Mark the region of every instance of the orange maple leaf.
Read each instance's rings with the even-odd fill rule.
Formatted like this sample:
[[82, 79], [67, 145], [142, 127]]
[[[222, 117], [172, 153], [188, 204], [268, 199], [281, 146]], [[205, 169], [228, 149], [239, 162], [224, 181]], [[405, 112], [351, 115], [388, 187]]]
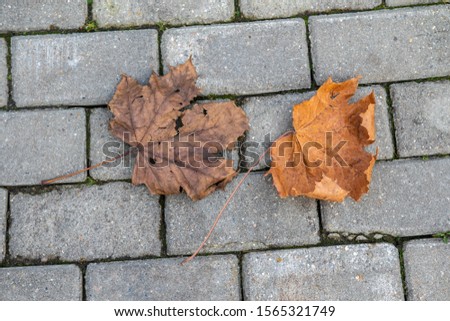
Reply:
[[319, 88], [314, 98], [293, 107], [293, 124], [295, 132], [281, 137], [271, 147], [272, 166], [269, 172], [272, 176], [280, 197], [295, 196], [303, 195], [314, 198], [341, 202], [348, 196], [358, 201], [362, 195], [368, 192], [373, 167], [377, 155], [373, 155], [364, 150], [365, 146], [372, 144], [375, 139], [375, 97], [373, 92], [357, 102], [350, 104], [349, 100], [354, 94], [358, 86], [358, 79], [354, 78], [341, 83], [334, 83], [331, 78]]

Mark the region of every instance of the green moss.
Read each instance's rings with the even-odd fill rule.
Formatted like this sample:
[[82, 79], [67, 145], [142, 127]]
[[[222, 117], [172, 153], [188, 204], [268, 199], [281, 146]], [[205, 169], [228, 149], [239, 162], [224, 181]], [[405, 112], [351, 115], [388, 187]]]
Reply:
[[83, 183], [87, 186], [92, 186], [97, 184], [97, 181], [90, 177], [87, 177], [85, 182]]
[[87, 32], [96, 31], [98, 27], [96, 22], [94, 20], [90, 20], [92, 21], [88, 21], [85, 25], [84, 28]]
[[156, 24], [158, 28], [158, 30], [162, 32], [166, 30], [168, 27], [169, 26], [165, 23], [161, 21]]
[[400, 243], [397, 247], [399, 253], [400, 269], [402, 284], [404, 296], [405, 300], [407, 300], [407, 296], [408, 290], [406, 280], [406, 276], [404, 260], [403, 246], [404, 245]]
[[235, 0], [235, 8], [234, 21], [240, 21], [242, 17], [241, 11], [240, 8], [239, 0]]

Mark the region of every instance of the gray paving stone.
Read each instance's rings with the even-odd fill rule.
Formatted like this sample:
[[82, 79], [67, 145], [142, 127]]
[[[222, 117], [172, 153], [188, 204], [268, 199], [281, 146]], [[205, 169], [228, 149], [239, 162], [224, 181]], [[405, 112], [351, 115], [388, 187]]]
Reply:
[[316, 301], [329, 300], [335, 301], [342, 300], [403, 300], [403, 294], [398, 253], [397, 249], [391, 244], [361, 244], [359, 245], [347, 245], [264, 252], [245, 254], [243, 261], [243, 284], [245, 300], [278, 300], [301, 301], [312, 300]]
[[[280, 136], [292, 128], [292, 110], [293, 106], [311, 98], [316, 92], [306, 92], [308, 93], [279, 95], [259, 97], [253, 97], [245, 99], [243, 107], [249, 118], [251, 127], [246, 136], [245, 148], [244, 155], [247, 162], [247, 166], [251, 166], [270, 145], [270, 141], [274, 141]], [[392, 135], [390, 128], [388, 106], [386, 100], [386, 92], [384, 88], [380, 86], [372, 86], [370, 87], [361, 87], [355, 95], [353, 100], [357, 100], [369, 94], [373, 89], [375, 93], [377, 106], [375, 119], [377, 132], [376, 142], [367, 149], [373, 154], [378, 146], [379, 152], [378, 159], [392, 159], [394, 152]], [[270, 158], [268, 154], [255, 168], [256, 171], [270, 166]]]
[[62, 188], [46, 193], [34, 195], [20, 193], [12, 196], [10, 201], [11, 207], [11, 219], [9, 247], [12, 258], [37, 259], [44, 261], [51, 259], [58, 259], [68, 261], [102, 259], [129, 257], [138, 257], [146, 255], [159, 255], [161, 246], [159, 238], [160, 212], [159, 198], [149, 195], [145, 187], [135, 187], [130, 184], [122, 182], [117, 182], [104, 185], [96, 185], [89, 187]]
[[415, 301], [450, 301], [450, 244], [445, 244], [442, 240], [430, 239], [425, 240], [417, 240], [406, 242], [404, 249], [404, 256], [406, 280], [407, 289], [408, 289], [407, 299]]
[[7, 56], [7, 46], [6, 41], [2, 38], [0, 38], [0, 107], [3, 107], [7, 105], [8, 101], [8, 83], [7, 79], [8, 71], [6, 56]]
[[2, 0], [0, 10], [0, 33], [9, 32], [43, 30], [58, 28], [65, 29], [75, 29], [83, 26], [87, 16], [87, 0], [29, 0]]
[[77, 301], [82, 299], [82, 275], [80, 269], [74, 265], [55, 265], [53, 266], [39, 266], [0, 268], [0, 301]]
[[[255, 173], [248, 177], [226, 210], [214, 232], [204, 249], [204, 252], [213, 252], [236, 251], [267, 248], [274, 246], [294, 246], [320, 243], [318, 214], [315, 200], [300, 197], [283, 199], [279, 198], [270, 178], [264, 178], [262, 173]], [[199, 245], [210, 228], [215, 218], [231, 192], [240, 180], [241, 175], [228, 185], [225, 191], [219, 191], [200, 201], [193, 202], [184, 195], [170, 196], [166, 197], [165, 217], [166, 221], [167, 245], [168, 254], [186, 254], [194, 252]]]
[[389, 6], [404, 6], [420, 4], [429, 4], [436, 3], [447, 2], [449, 1], [433, 0], [386, 0], [386, 5]]
[[156, 30], [130, 30], [122, 31], [87, 33], [60, 35], [53, 34], [49, 35], [28, 36], [12, 37], [12, 58], [13, 97], [18, 107], [23, 107], [63, 105], [98, 105], [105, 104], [111, 99], [122, 74], [128, 74], [143, 83], [147, 82], [152, 70], [158, 70], [158, 46]]
[[183, 62], [191, 55], [199, 74], [198, 84], [204, 95], [215, 94], [221, 95], [230, 94], [251, 94], [273, 92], [310, 87], [310, 76], [305, 24], [302, 19], [285, 20], [189, 27], [169, 30], [163, 34], [161, 50], [165, 67]]
[[348, 199], [341, 203], [322, 202], [322, 219], [324, 230], [331, 232], [346, 232], [356, 234], [367, 234], [378, 233], [399, 236], [428, 235], [450, 229], [450, 196], [448, 192], [448, 186], [450, 186], [450, 158], [423, 161], [419, 160], [409, 160], [389, 162], [380, 162], [375, 165], [369, 193], [358, 203]]
[[[249, 119], [250, 129], [247, 133], [244, 148], [244, 154], [247, 167], [253, 166], [260, 156], [265, 150], [271, 146], [271, 142], [275, 141], [279, 136], [292, 129], [292, 110], [293, 106], [312, 97], [315, 93], [313, 92], [298, 94], [291, 94], [268, 96], [245, 98], [243, 108]], [[268, 152], [265, 157], [255, 168], [255, 171], [269, 167], [271, 162]]]
[[[78, 108], [68, 110], [59, 109], [34, 111], [16, 111], [0, 112], [0, 170], [0, 185], [8, 186], [27, 185], [37, 185], [43, 180], [50, 179], [86, 167], [86, 121], [84, 109]], [[59, 183], [76, 182], [84, 181], [86, 177], [85, 173], [59, 182]]]
[[8, 194], [7, 190], [3, 189], [0, 188], [0, 263], [4, 260], [6, 251], [6, 227], [7, 215]]
[[370, 9], [378, 6], [382, 4], [382, 0], [331, 0], [326, 1], [320, 0], [267, 0], [263, 1], [255, 0], [240, 0], [240, 8], [243, 15], [248, 18], [257, 19], [285, 17], [291, 17], [295, 15], [307, 13], [324, 12], [332, 10], [357, 10]]
[[126, 301], [130, 300], [161, 301], [169, 300], [173, 301], [190, 300], [240, 300], [239, 269], [237, 257], [232, 255], [218, 256], [198, 257], [187, 265], [181, 266], [181, 258], [160, 259], [140, 261], [120, 262], [93, 264], [88, 264], [86, 279], [86, 294], [88, 300], [98, 300]]
[[[97, 108], [90, 111], [90, 164], [96, 164], [106, 160], [108, 158], [113, 158], [125, 152], [129, 151], [129, 147], [121, 141], [112, 136], [108, 131], [109, 121], [113, 114], [105, 108]], [[129, 155], [116, 161], [90, 171], [90, 174], [94, 179], [103, 181], [125, 179], [130, 179], [134, 162], [135, 156]]]
[[375, 83], [443, 76], [450, 75], [450, 52], [448, 48], [450, 44], [449, 32], [450, 6], [446, 5], [363, 12], [313, 17], [309, 19], [312, 58], [314, 67], [314, 77], [317, 83], [322, 83], [330, 76], [337, 80], [342, 80], [361, 74], [363, 83]]
[[226, 21], [231, 20], [234, 16], [234, 0], [173, 0], [169, 1], [129, 0], [96, 0], [93, 4], [93, 12], [94, 18], [100, 27], [127, 26], [137, 26], [146, 24], [167, 23], [172, 25], [201, 23], [205, 24], [220, 21]]
[[450, 153], [450, 81], [437, 82], [413, 83], [396, 84], [391, 86], [391, 93], [394, 110], [394, 118], [398, 151], [401, 157], [415, 156]]

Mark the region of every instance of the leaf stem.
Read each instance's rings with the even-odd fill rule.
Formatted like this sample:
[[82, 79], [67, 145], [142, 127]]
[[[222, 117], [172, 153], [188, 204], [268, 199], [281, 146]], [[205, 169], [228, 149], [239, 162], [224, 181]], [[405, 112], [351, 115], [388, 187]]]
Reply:
[[85, 172], [99, 167], [108, 163], [114, 162], [118, 159], [125, 157], [130, 154], [133, 150], [134, 149], [130, 149], [130, 150], [123, 154], [117, 156], [109, 160], [104, 161], [91, 166], [71, 173], [61, 176], [49, 180], [45, 180], [41, 181], [41, 185], [48, 185], [56, 182], [62, 180], [78, 175]]
[[[246, 173], [241, 179], [230, 195], [217, 216], [214, 222], [209, 231], [205, 237], [203, 241], [197, 249], [192, 255], [181, 262], [181, 266], [189, 262], [195, 258], [206, 244], [206, 243], [212, 234], [220, 219], [225, 211], [225, 210], [231, 201], [238, 190], [254, 168], [256, 167], [265, 156], [271, 148], [272, 146], [265, 150], [254, 165], [248, 169]], [[289, 131], [278, 137], [280, 138], [292, 133], [294, 131]]]

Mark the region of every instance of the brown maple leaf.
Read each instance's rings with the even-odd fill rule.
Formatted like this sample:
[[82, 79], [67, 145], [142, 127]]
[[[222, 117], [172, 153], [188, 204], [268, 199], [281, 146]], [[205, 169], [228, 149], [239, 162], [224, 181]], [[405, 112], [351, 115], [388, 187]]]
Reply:
[[132, 174], [132, 184], [145, 184], [151, 193], [164, 195], [180, 193], [183, 189], [193, 200], [201, 199], [219, 188], [223, 188], [236, 174], [230, 162], [223, 157], [223, 153], [233, 147], [238, 138], [249, 128], [248, 120], [243, 110], [239, 108], [232, 102], [217, 102], [195, 105], [190, 109], [185, 109], [200, 92], [196, 85], [197, 73], [191, 59], [176, 67], [170, 67], [170, 72], [161, 77], [153, 73], [147, 86], [142, 86], [129, 76], [123, 76], [112, 99], [108, 105], [115, 117], [110, 121], [110, 133], [139, 150]]
[[358, 86], [358, 79], [354, 78], [341, 83], [335, 83], [330, 79], [320, 87], [315, 96], [309, 100], [295, 106], [293, 110], [293, 124], [295, 131], [278, 139], [271, 148], [272, 165], [268, 174], [272, 174], [275, 185], [281, 197], [305, 195], [314, 198], [332, 201], [343, 201], [347, 195], [356, 200], [359, 200], [363, 194], [368, 192], [372, 171], [376, 156], [365, 151], [364, 147], [374, 142], [375, 136], [374, 114], [375, 108], [375, 97], [373, 92], [369, 95], [355, 103], [350, 104], [349, 100], [354, 94]]

